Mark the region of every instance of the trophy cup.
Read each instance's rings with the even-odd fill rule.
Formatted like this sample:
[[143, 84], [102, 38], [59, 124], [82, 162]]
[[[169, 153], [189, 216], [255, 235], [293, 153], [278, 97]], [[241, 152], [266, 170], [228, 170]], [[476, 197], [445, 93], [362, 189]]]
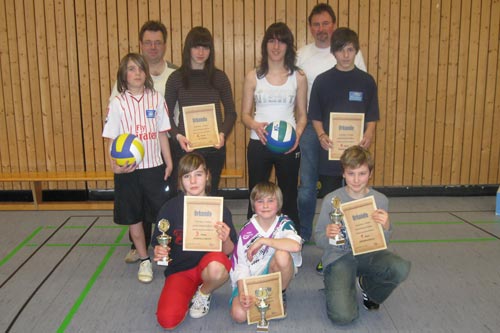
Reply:
[[255, 295], [258, 300], [255, 304], [261, 316], [260, 320], [257, 325], [257, 332], [268, 332], [269, 328], [269, 324], [266, 318], [266, 313], [269, 308], [269, 304], [265, 302], [269, 297], [271, 293], [271, 288], [267, 287], [268, 288], [259, 288], [255, 291]]
[[[162, 233], [161, 235], [157, 236], [157, 240], [160, 246], [166, 249], [171, 240], [171, 236], [167, 235], [166, 233], [170, 227], [170, 225], [169, 221], [165, 219], [161, 219], [158, 223], [158, 228]], [[163, 266], [168, 266], [171, 260], [167, 253], [167, 255], [157, 262], [158, 265]]]
[[[343, 224], [343, 214], [340, 208], [341, 201], [338, 197], [334, 197], [332, 200], [331, 205], [332, 203], [333, 210], [329, 215], [331, 222], [338, 225], [342, 226]], [[334, 239], [329, 238], [329, 244], [337, 246], [342, 245], [346, 242], [342, 235], [340, 233], [336, 235]]]

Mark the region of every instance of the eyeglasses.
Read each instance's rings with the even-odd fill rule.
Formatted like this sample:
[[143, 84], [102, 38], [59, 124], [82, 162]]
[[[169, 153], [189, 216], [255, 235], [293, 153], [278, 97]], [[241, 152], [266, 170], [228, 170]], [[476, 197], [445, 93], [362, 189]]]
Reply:
[[310, 25], [314, 28], [320, 28], [318, 27], [326, 28], [333, 24], [331, 21], [325, 21], [323, 22], [314, 22]]
[[147, 47], [148, 47], [148, 48], [153, 46], [158, 47], [162, 46], [163, 45], [163, 41], [155, 40], [157, 41], [152, 41], [146, 40], [148, 41], [143, 41], [142, 44]]

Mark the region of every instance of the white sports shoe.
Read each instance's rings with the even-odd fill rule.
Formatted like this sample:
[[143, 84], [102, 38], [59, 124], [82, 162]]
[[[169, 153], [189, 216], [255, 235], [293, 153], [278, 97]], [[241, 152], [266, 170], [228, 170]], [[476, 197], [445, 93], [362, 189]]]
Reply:
[[197, 291], [193, 297], [191, 301], [191, 303], [189, 313], [192, 318], [200, 318], [208, 314], [210, 306], [211, 299], [211, 295], [203, 295], [200, 291], [201, 286], [199, 286]]
[[142, 262], [141, 262], [139, 267], [138, 276], [138, 280], [141, 282], [145, 283], [149, 283], [153, 280], [153, 276], [152, 265], [150, 260], [146, 260]]

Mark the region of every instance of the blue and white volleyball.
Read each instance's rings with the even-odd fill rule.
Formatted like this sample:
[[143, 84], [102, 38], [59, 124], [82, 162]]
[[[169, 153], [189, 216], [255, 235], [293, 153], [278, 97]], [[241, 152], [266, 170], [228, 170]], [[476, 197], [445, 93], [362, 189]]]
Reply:
[[142, 141], [132, 134], [124, 133], [115, 138], [111, 146], [111, 156], [116, 162], [119, 166], [123, 166], [127, 164], [131, 165], [135, 163], [138, 164], [141, 162], [144, 156], [144, 147]]
[[294, 145], [296, 140], [296, 134], [295, 130], [291, 124], [285, 121], [280, 120], [269, 123], [266, 127], [267, 137], [266, 135], [267, 142], [266, 147], [271, 151], [275, 153], [284, 153], [291, 149]]

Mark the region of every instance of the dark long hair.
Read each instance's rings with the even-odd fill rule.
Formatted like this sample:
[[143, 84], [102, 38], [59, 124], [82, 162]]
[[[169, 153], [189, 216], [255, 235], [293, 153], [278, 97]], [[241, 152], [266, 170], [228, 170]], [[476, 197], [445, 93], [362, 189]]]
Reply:
[[146, 89], [154, 90], [154, 84], [151, 76], [149, 71], [149, 67], [147, 62], [141, 54], [135, 53], [129, 53], [121, 59], [117, 73], [117, 90], [121, 93], [128, 89], [127, 76], [127, 67], [129, 61], [133, 61], [139, 68], [145, 72], [146, 76], [145, 85], [144, 83]]
[[186, 37], [182, 55], [182, 64], [180, 68], [184, 88], [189, 89], [189, 76], [191, 68], [191, 48], [199, 46], [208, 47], [210, 50], [210, 55], [205, 63], [204, 70], [207, 74], [210, 85], [213, 85], [215, 69], [215, 55], [213, 38], [209, 30], [204, 27], [198, 26], [191, 29]]
[[261, 61], [259, 66], [257, 69], [257, 76], [259, 79], [265, 76], [269, 70], [268, 57], [267, 45], [268, 41], [272, 39], [276, 39], [283, 42], [287, 45], [284, 62], [285, 62], [284, 66], [288, 69], [290, 76], [296, 70], [298, 70], [298, 68], [295, 63], [296, 63], [296, 52], [294, 44], [294, 37], [291, 31], [285, 23], [281, 22], [277, 22], [270, 25], [267, 29], [263, 38], [261, 48]]

